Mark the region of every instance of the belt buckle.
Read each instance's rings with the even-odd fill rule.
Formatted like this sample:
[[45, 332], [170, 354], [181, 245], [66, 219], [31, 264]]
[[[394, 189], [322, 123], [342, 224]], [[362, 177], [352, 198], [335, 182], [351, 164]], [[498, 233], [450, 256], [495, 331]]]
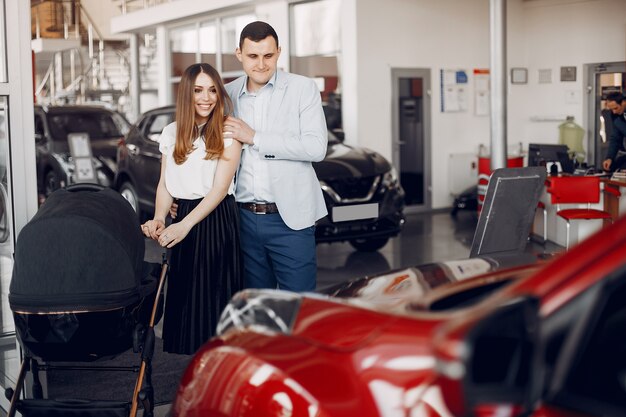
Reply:
[[262, 214], [262, 215], [266, 214], [266, 212], [262, 204], [256, 203], [252, 203], [253, 213], [258, 214]]

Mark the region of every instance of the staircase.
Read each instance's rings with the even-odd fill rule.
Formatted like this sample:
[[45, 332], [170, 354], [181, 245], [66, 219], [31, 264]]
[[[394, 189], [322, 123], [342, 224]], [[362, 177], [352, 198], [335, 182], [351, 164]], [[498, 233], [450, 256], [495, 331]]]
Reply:
[[[130, 70], [128, 41], [106, 40], [102, 35], [78, 0], [31, 0], [31, 30], [35, 55], [35, 71], [36, 99], [38, 104], [65, 104], [100, 103], [120, 111], [131, 120], [136, 116], [131, 114], [131, 99], [129, 95]], [[143, 91], [149, 92], [156, 88], [157, 70], [155, 59], [155, 47], [153, 42], [139, 47], [140, 65], [140, 77]]]

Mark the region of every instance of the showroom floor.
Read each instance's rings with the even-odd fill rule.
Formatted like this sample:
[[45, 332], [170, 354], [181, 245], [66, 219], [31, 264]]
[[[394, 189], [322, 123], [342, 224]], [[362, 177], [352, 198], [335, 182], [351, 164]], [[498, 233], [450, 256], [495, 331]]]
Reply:
[[[361, 253], [356, 251], [347, 243], [322, 244], [317, 247], [318, 263], [318, 289], [354, 278], [403, 267], [437, 261], [468, 258], [478, 215], [472, 212], [460, 212], [455, 219], [446, 211], [435, 212], [407, 214], [405, 227], [399, 236], [390, 240], [388, 244], [378, 252], [370, 253]], [[146, 260], [159, 263], [161, 249], [151, 241], [147, 241]], [[551, 244], [542, 245], [530, 242], [529, 250], [537, 253], [558, 251], [560, 247]], [[154, 417], [165, 417], [170, 409], [169, 404], [158, 406]]]

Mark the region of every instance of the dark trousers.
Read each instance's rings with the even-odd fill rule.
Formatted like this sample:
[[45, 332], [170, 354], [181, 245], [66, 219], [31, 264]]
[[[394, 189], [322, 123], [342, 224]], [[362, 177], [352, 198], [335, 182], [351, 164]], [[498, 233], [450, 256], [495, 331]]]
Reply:
[[299, 230], [292, 230], [283, 221], [279, 214], [256, 214], [240, 207], [240, 237], [241, 247], [244, 263], [244, 284], [246, 288], [275, 288], [298, 292], [311, 291], [315, 290], [316, 284], [316, 262], [315, 231], [314, 226]]

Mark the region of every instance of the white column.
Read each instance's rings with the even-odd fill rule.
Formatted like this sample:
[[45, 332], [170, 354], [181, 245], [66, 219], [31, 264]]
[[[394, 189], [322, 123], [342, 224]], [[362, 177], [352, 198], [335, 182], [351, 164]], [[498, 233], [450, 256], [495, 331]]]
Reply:
[[506, 0], [490, 0], [490, 52], [491, 116], [490, 122], [491, 150], [491, 169], [504, 168], [507, 164], [507, 83], [506, 34]]
[[168, 33], [166, 27], [161, 25], [156, 28], [156, 56], [158, 64], [158, 100], [159, 106], [166, 106], [174, 103], [172, 96], [172, 87], [170, 83], [171, 71], [171, 58]]
[[346, 143], [353, 145], [358, 144], [359, 132], [358, 126], [359, 114], [359, 104], [358, 99], [359, 95], [358, 80], [359, 69], [358, 54], [357, 21], [357, 0], [343, 0], [341, 3], [341, 52], [338, 64], [339, 68], [342, 106], [341, 104], [343, 128], [345, 133]]
[[136, 120], [141, 112], [140, 103], [141, 89], [141, 85], [139, 55], [139, 39], [137, 34], [134, 33], [130, 35], [129, 41], [130, 81], [129, 92], [131, 103], [131, 113], [133, 120]]
[[9, 174], [13, 192], [13, 204], [14, 238], [34, 215], [38, 209], [36, 175], [34, 129], [34, 115], [33, 106], [34, 102], [32, 58], [30, 40], [30, 3], [21, 1], [5, 1], [6, 19], [6, 33], [11, 35], [10, 42], [6, 42], [7, 61], [12, 64], [7, 68], [8, 84], [3, 84], [0, 90], [0, 95], [8, 95], [9, 101], [9, 132], [11, 143], [11, 162]]

